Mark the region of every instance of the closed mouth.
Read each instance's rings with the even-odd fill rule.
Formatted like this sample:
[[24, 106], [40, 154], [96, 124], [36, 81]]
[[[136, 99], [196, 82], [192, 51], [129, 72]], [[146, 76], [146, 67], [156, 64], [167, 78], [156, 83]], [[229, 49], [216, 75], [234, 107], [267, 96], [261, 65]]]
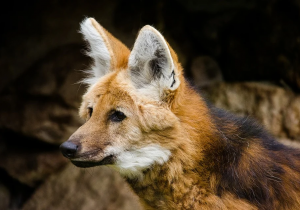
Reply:
[[80, 154], [80, 153], [76, 155], [73, 159], [76, 158], [76, 159], [80, 158], [84, 158], [94, 156], [98, 154], [100, 150], [101, 153], [102, 149], [97, 149], [95, 150], [94, 150], [83, 153]]
[[76, 166], [82, 168], [86, 168], [93, 167], [101, 165], [110, 165], [114, 164], [115, 160], [115, 156], [114, 155], [110, 155], [106, 157], [100, 161], [96, 162], [86, 161], [81, 161], [71, 160], [72, 163]]

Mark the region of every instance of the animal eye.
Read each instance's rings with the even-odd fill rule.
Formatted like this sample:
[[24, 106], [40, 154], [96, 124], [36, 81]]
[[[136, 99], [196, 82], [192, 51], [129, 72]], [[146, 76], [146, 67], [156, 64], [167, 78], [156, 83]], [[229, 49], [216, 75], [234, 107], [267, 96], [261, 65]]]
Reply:
[[93, 108], [89, 107], [88, 108], [88, 113], [91, 118], [93, 112]]
[[122, 112], [118, 111], [114, 111], [110, 116], [111, 117], [109, 117], [111, 121], [115, 122], [119, 122], [123, 121], [126, 117], [126, 115]]

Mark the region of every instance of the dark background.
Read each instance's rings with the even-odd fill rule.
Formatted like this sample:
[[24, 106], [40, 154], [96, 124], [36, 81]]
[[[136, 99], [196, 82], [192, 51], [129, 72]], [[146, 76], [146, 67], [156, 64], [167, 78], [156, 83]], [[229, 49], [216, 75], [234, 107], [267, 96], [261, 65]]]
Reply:
[[297, 147], [300, 136], [300, 0], [179, 0], [129, 1], [121, 0], [99, 1], [9, 1], [1, 5], [0, 22], [1, 26], [0, 41], [0, 209], [140, 209], [135, 196], [128, 190], [126, 185], [119, 175], [104, 167], [86, 170], [76, 168], [68, 163], [58, 151], [59, 144], [66, 140], [82, 123], [78, 117], [77, 112], [85, 87], [77, 82], [84, 77], [83, 70], [88, 68], [90, 61], [83, 53], [85, 45], [78, 31], [80, 22], [86, 17], [93, 17], [105, 28], [131, 49], [139, 29], [147, 24], [154, 26], [162, 33], [178, 55], [190, 83], [215, 105], [232, 111], [240, 115], [249, 115], [262, 123], [275, 136], [283, 142]]

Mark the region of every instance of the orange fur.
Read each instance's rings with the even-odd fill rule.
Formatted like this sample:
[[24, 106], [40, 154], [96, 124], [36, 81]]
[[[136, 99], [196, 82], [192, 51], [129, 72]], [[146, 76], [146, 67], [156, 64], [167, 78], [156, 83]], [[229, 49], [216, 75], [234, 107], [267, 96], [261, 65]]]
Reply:
[[92, 24], [103, 38], [106, 45], [111, 55], [112, 60], [111, 61], [111, 65], [113, 69], [117, 69], [126, 68], [128, 61], [128, 57], [130, 52], [128, 48], [120, 41], [117, 39], [112, 35], [105, 29], [101, 26], [99, 24], [95, 19], [91, 18]]
[[[100, 163], [106, 156], [106, 148], [124, 148], [124, 152], [143, 148], [148, 145], [157, 145], [171, 152], [169, 159], [162, 164], [154, 163], [142, 171], [142, 177], [137, 178], [125, 177], [135, 193], [139, 196], [142, 203], [146, 209], [250, 209], [297, 209], [300, 205], [300, 173], [293, 167], [300, 167], [300, 160], [284, 159], [284, 151], [268, 149], [263, 144], [261, 138], [251, 134], [247, 135], [241, 131], [240, 125], [235, 122], [224, 119], [214, 119], [210, 109], [205, 102], [185, 81], [182, 68], [173, 49], [166, 43], [174, 63], [174, 70], [180, 81], [179, 87], [175, 90], [163, 90], [162, 98], [159, 102], [140, 93], [131, 81], [128, 66], [129, 49], [98, 24], [95, 20], [91, 19], [93, 25], [102, 37], [111, 56], [112, 71], [98, 80], [96, 84], [92, 85], [84, 96], [80, 111], [80, 116], [88, 121], [70, 137], [69, 141], [78, 144], [80, 149], [76, 157], [70, 160], [79, 162]], [[115, 123], [110, 121], [111, 112], [119, 109], [127, 115], [123, 123]], [[255, 188], [257, 183], [266, 188], [263, 192]], [[231, 184], [240, 183], [241, 189], [232, 188]], [[274, 170], [273, 162], [274, 158], [280, 161]], [[277, 192], [274, 183], [281, 182], [277, 187], [284, 192]], [[93, 107], [93, 113], [89, 113], [89, 107]], [[218, 121], [227, 123], [218, 125]], [[254, 196], [248, 194], [253, 190]], [[269, 197], [264, 198], [266, 191]], [[158, 34], [153, 28], [153, 33]], [[256, 203], [255, 198], [260, 199]], [[297, 157], [298, 153], [293, 151]]]

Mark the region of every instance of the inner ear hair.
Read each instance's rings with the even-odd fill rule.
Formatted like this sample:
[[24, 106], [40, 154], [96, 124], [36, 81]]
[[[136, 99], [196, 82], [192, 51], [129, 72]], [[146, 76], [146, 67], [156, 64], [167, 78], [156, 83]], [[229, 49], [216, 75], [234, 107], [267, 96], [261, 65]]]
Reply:
[[162, 50], [163, 49], [157, 49], [154, 54], [154, 56], [156, 57], [149, 61], [149, 65], [150, 69], [152, 72], [152, 76], [156, 79], [161, 78], [159, 77], [163, 76], [163, 70], [167, 65], [168, 60], [167, 59]]
[[180, 83], [175, 67], [174, 63], [169, 46], [161, 34], [157, 30], [150, 26], [146, 26], [141, 29], [130, 55], [128, 64], [132, 82], [137, 89], [141, 89], [143, 92], [156, 100], [161, 100], [166, 90], [173, 90], [177, 89]]

